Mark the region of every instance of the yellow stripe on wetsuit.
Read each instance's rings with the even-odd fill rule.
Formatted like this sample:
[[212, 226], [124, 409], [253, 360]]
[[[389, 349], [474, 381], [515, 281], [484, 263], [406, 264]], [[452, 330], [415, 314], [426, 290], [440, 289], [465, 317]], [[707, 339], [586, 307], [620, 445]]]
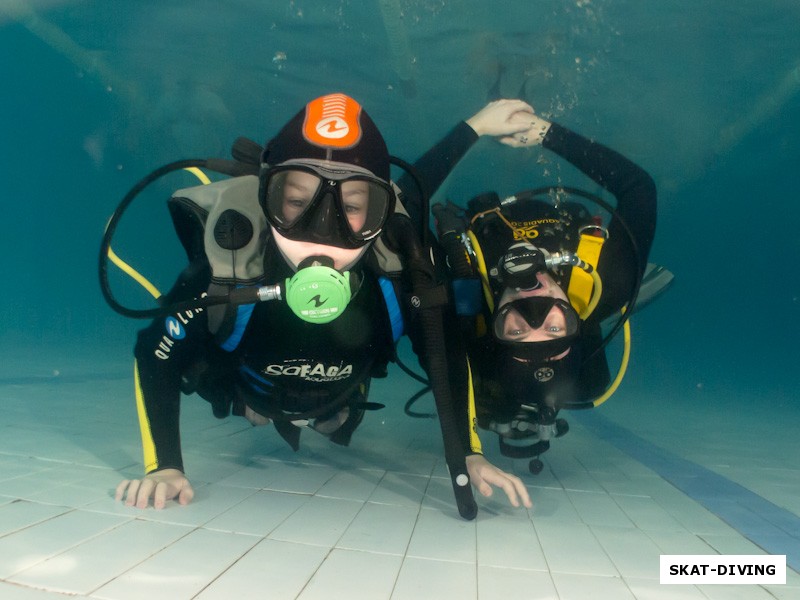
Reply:
[[144, 403], [144, 395], [141, 388], [138, 365], [138, 361], [134, 361], [134, 370], [135, 392], [137, 408], [142, 440], [144, 458], [145, 472], [150, 473], [158, 468], [158, 461], [156, 456], [155, 447], [150, 426], [150, 421]]
[[469, 438], [470, 448], [473, 453], [482, 453], [482, 448], [481, 441], [478, 435], [478, 430], [472, 374], [469, 360], [467, 360], [468, 376], [468, 406], [469, 428]]

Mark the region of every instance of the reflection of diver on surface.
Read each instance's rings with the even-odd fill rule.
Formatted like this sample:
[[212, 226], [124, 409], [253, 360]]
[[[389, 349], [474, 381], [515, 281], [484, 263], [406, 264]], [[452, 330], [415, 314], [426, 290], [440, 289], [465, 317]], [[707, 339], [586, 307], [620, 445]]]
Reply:
[[[450, 203], [433, 207], [440, 241], [447, 254], [455, 300], [471, 364], [477, 407], [477, 426], [498, 433], [503, 455], [531, 458], [530, 470], [536, 474], [543, 466], [538, 457], [549, 448], [551, 440], [568, 432], [567, 422], [559, 416], [559, 410], [597, 407], [617, 389], [627, 365], [630, 343], [628, 316], [642, 305], [637, 298], [652, 300], [672, 279], [663, 268], [646, 266], [656, 222], [656, 192], [651, 177], [642, 169], [618, 153], [531, 114], [531, 130], [515, 135], [517, 146], [541, 145], [565, 158], [617, 198], [616, 208], [591, 194], [570, 188], [545, 188], [525, 191], [503, 199], [490, 192], [472, 199], [465, 210]], [[620, 330], [625, 332], [625, 348], [621, 370], [612, 382], [605, 355], [605, 346]], [[586, 201], [598, 203], [611, 217], [608, 225], [583, 205]]]

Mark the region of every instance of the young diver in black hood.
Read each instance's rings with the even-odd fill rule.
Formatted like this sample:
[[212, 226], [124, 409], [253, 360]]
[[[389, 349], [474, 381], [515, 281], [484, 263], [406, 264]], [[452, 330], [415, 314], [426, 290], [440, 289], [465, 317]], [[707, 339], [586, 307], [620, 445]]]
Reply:
[[[258, 173], [175, 192], [170, 204], [177, 230], [191, 263], [165, 300], [165, 304], [239, 292], [239, 288], [280, 281], [286, 302], [264, 302], [186, 310], [156, 320], [139, 334], [135, 350], [136, 396], [144, 449], [146, 477], [120, 482], [115, 496], [130, 506], [162, 508], [172, 498], [185, 505], [195, 494], [184, 472], [179, 431], [180, 393], [196, 392], [211, 403], [215, 416], [242, 415], [255, 425], [273, 423], [280, 434], [296, 449], [301, 427], [308, 427], [345, 446], [364, 415], [371, 376], [385, 376], [386, 363], [394, 359], [394, 343], [403, 330], [395, 317], [402, 312], [409, 335], [415, 340], [415, 321], [403, 299], [404, 272], [390, 281], [380, 263], [379, 239], [391, 217], [400, 211], [396, 190], [390, 179], [390, 157], [378, 129], [358, 103], [343, 94], [330, 94], [310, 102], [266, 146]], [[472, 450], [466, 462], [471, 481], [487, 496], [494, 485], [502, 488], [513, 505], [532, 505], [520, 478], [502, 472]], [[493, 105], [481, 112], [480, 126], [474, 129], [462, 123], [457, 136], [508, 135], [528, 129], [525, 123], [508, 121], [512, 113], [530, 108], [520, 101]], [[424, 186], [432, 192], [440, 185], [453, 163], [430, 152], [421, 168]], [[452, 385], [460, 409], [462, 463], [470, 427], [463, 370], [455, 368]], [[448, 137], [444, 145], [459, 145]], [[329, 294], [342, 297], [329, 303]], [[414, 185], [406, 190], [413, 199]]]

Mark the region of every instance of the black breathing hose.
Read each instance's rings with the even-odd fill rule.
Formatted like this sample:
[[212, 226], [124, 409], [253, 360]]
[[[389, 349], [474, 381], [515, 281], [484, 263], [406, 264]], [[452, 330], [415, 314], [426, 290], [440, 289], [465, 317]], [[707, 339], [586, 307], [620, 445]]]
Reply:
[[390, 156], [390, 162], [396, 165], [405, 171], [411, 178], [419, 192], [420, 204], [419, 210], [420, 214], [419, 233], [420, 238], [423, 248], [430, 248], [430, 214], [429, 198], [427, 193], [423, 186], [421, 177], [415, 167], [406, 161], [395, 156]]
[[[118, 302], [111, 291], [108, 279], [108, 267], [110, 246], [117, 227], [125, 212], [136, 197], [147, 187], [160, 178], [172, 172], [189, 168], [202, 168], [233, 177], [257, 173], [258, 167], [252, 163], [252, 156], [249, 162], [217, 158], [201, 159], [188, 159], [172, 162], [153, 171], [136, 183], [127, 193], [117, 207], [108, 222], [101, 243], [99, 257], [99, 276], [101, 292], [108, 305], [117, 313], [130, 318], [146, 319], [194, 308], [201, 308], [230, 302], [237, 303], [246, 303], [245, 299], [238, 299], [230, 296], [208, 297], [167, 307], [137, 310], [126, 307]], [[244, 160], [252, 150], [244, 144], [248, 143], [257, 147], [256, 143], [240, 137], [234, 144], [234, 155], [239, 149], [239, 154]]]

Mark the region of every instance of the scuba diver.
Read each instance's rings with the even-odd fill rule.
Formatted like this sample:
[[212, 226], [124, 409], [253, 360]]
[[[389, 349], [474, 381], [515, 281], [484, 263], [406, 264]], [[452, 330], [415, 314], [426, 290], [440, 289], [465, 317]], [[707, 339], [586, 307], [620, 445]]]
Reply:
[[[620, 154], [529, 111], [517, 112], [510, 120], [528, 123], [527, 129], [500, 140], [512, 147], [542, 146], [569, 162], [616, 198], [615, 208], [593, 195], [574, 188], [552, 187], [523, 191], [502, 200], [495, 192], [470, 199], [465, 210], [449, 201], [433, 207], [439, 241], [447, 257], [454, 297], [471, 369], [479, 428], [498, 433], [501, 453], [512, 458], [530, 458], [529, 470], [536, 475], [544, 466], [538, 457], [550, 447], [550, 440], [568, 432], [568, 422], [558, 416], [561, 409], [590, 408], [604, 402], [620, 382], [624, 367], [612, 382], [605, 354], [606, 343], [621, 329], [629, 343], [628, 315], [665, 289], [673, 274], [647, 263], [656, 227], [656, 186], [647, 172]], [[599, 204], [610, 217], [608, 224], [597, 211], [587, 211], [586, 200]], [[469, 139], [461, 148], [449, 146], [452, 160], [456, 161], [469, 149]], [[627, 343], [622, 365], [627, 366]]]
[[[493, 485], [502, 488], [512, 505], [532, 505], [520, 478], [503, 472], [468, 447], [471, 428], [465, 355], [461, 343], [443, 335], [445, 322], [455, 322], [440, 275], [402, 203], [401, 187], [414, 206], [424, 205], [421, 196], [438, 188], [453, 164], [430, 152], [419, 171], [426, 175], [418, 189], [405, 176], [397, 187], [390, 179], [390, 162], [394, 162], [376, 125], [357, 102], [344, 94], [329, 94], [309, 102], [265, 146], [236, 154], [240, 176], [177, 191], [167, 204], [190, 263], [161, 302], [162, 312], [139, 334], [135, 347], [135, 391], [144, 451], [145, 477], [120, 482], [115, 497], [129, 506], [163, 508], [169, 499], [187, 505], [195, 494], [184, 472], [179, 430], [180, 394], [196, 393], [210, 403], [215, 417], [242, 416], [255, 426], [271, 424], [296, 451], [302, 429], [310, 429], [341, 445], [348, 445], [366, 410], [381, 407], [367, 400], [372, 377], [385, 377], [388, 362], [395, 361], [395, 341], [405, 332], [433, 383], [451, 476], [461, 515], [470, 519], [476, 515], [469, 482], [488, 496]], [[508, 136], [527, 129], [529, 125], [509, 120], [512, 114], [531, 108], [523, 101], [505, 101], [483, 109], [479, 131], [470, 129], [471, 135]], [[116, 221], [112, 217], [101, 250], [101, 283], [108, 302], [125, 315], [107, 289], [105, 266]], [[432, 314], [441, 314], [438, 330], [428, 326]]]

